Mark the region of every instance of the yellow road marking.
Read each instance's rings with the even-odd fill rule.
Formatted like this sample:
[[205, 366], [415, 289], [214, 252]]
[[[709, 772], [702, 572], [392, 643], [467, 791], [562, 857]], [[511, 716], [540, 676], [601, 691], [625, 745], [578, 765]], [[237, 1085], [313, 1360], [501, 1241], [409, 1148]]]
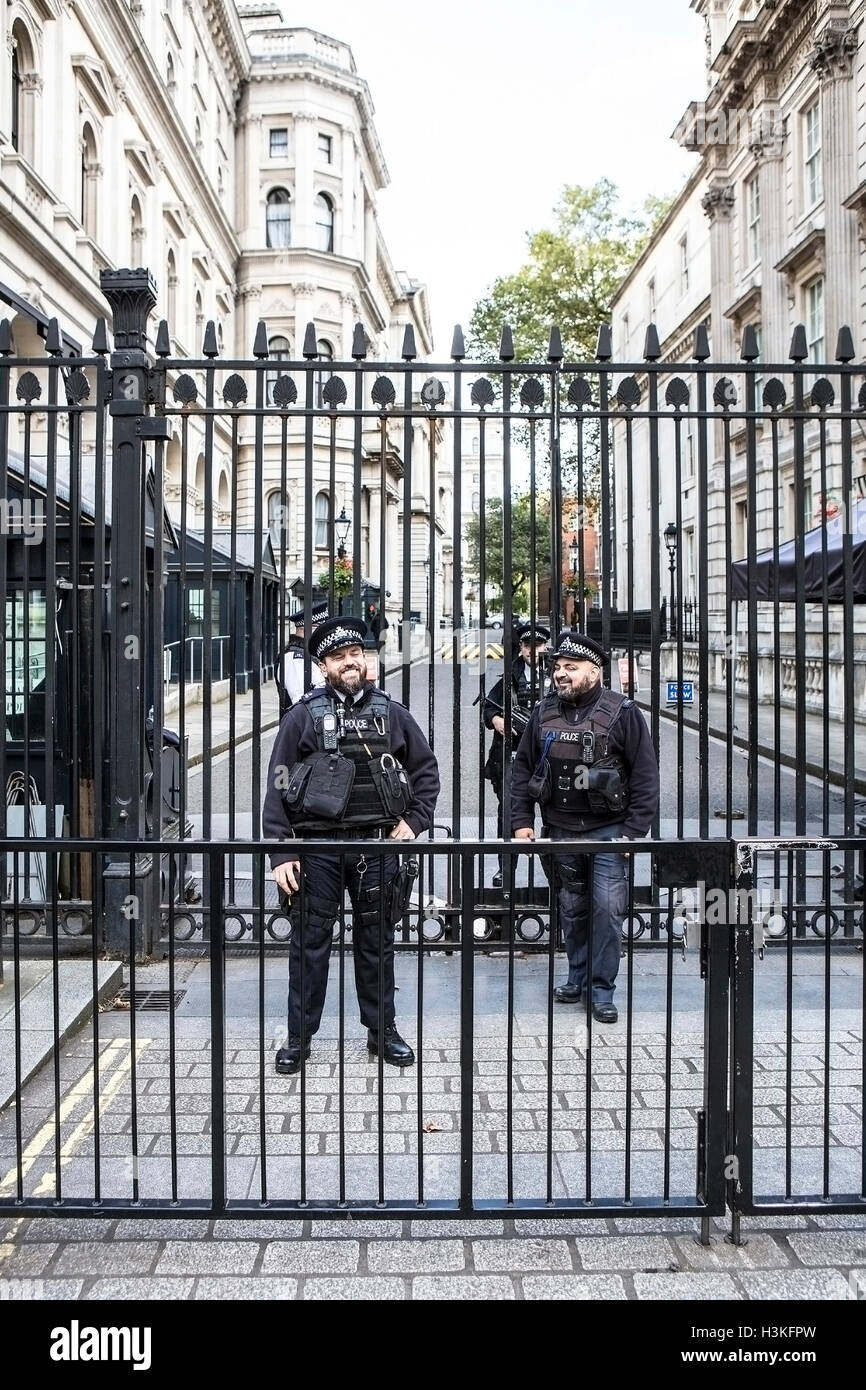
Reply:
[[[127, 1040], [118, 1038], [109, 1044], [101, 1060], [119, 1058], [119, 1063], [101, 1091], [98, 1100], [100, 1115], [104, 1113], [131, 1070], [131, 1054]], [[22, 1180], [53, 1141], [55, 1136], [55, 1122], [53, 1118], [47, 1121], [27, 1145], [22, 1156], [21, 1174]], [[92, 1107], [76, 1127], [61, 1149], [61, 1164], [72, 1155], [79, 1141], [93, 1129], [94, 1112]], [[82, 1078], [61, 1103], [59, 1118], [61, 1124], [70, 1117], [82, 1094]], [[8, 1195], [16, 1185], [19, 1171], [16, 1164], [0, 1181], [0, 1194]], [[49, 1178], [53, 1178], [53, 1164], [51, 1174], [46, 1173], [35, 1191], [35, 1197], [51, 1190]], [[136, 1061], [148, 1047], [149, 1040], [143, 1040], [136, 1043]], [[92, 1066], [84, 1075], [92, 1079]], [[128, 1049], [125, 1056], [119, 1055], [122, 1048]]]

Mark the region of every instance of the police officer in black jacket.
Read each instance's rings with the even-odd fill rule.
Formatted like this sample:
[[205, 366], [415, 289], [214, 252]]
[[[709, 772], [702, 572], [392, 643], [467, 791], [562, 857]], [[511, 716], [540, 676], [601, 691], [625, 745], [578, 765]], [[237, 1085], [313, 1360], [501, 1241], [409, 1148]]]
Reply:
[[[537, 623], [526, 622], [515, 628], [514, 635], [519, 641], [519, 648], [510, 668], [511, 698], [512, 752], [517, 748], [532, 710], [547, 688], [544, 659], [550, 635], [549, 628]], [[503, 792], [505, 749], [505, 719], [506, 711], [504, 674], [485, 696], [481, 710], [485, 726], [494, 732], [484, 772], [485, 779], [490, 781], [497, 800], [497, 837], [503, 837]], [[492, 887], [502, 887], [502, 867], [501, 862], [492, 882]]]
[[[601, 646], [581, 632], [563, 630], [552, 654], [553, 690], [535, 710], [518, 750], [512, 776], [511, 823], [514, 838], [534, 840], [535, 802], [542, 808], [542, 834], [556, 840], [583, 838], [612, 841], [642, 838], [649, 829], [660, 798], [658, 766], [645, 718], [633, 701], [602, 686], [602, 676], [610, 658]], [[591, 993], [593, 1016], [601, 1023], [616, 1023], [618, 1014], [613, 998], [620, 958], [621, 929], [628, 906], [625, 855], [613, 850], [592, 856], [559, 854], [552, 857], [552, 871], [569, 968], [567, 981], [554, 989], [554, 998], [561, 1003], [579, 1003], [587, 987], [587, 953], [590, 918], [590, 875], [592, 886], [592, 934]]]
[[[320, 624], [309, 640], [309, 650], [325, 677], [323, 689], [310, 691], [283, 717], [271, 757], [263, 814], [264, 837], [282, 841], [297, 837], [365, 840], [384, 835], [396, 842], [410, 841], [431, 825], [439, 788], [438, 764], [421, 730], [408, 711], [368, 681], [363, 641], [367, 626], [359, 619], [338, 617]], [[365, 856], [361, 845], [357, 855], [304, 856], [302, 912], [295, 912], [289, 954], [288, 1039], [275, 1058], [277, 1073], [297, 1073], [319, 1026], [325, 998], [333, 927], [346, 887], [353, 907], [353, 960], [361, 1020], [368, 1030], [367, 1049], [395, 1066], [413, 1065], [414, 1053], [397, 1031], [395, 1019], [394, 924], [403, 913], [395, 899], [399, 865], [397, 855]], [[301, 865], [287, 846], [270, 854], [274, 881], [288, 895], [300, 893]], [[384, 989], [379, 1011], [380, 939], [382, 943]], [[303, 946], [304, 1002], [301, 998], [301, 942]]]

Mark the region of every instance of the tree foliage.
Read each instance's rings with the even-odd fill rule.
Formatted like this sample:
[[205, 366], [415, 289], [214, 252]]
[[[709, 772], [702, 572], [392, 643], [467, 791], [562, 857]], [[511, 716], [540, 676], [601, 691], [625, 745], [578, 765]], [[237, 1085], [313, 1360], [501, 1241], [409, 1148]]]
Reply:
[[489, 361], [497, 359], [503, 323], [512, 326], [516, 360], [545, 361], [551, 324], [560, 327], [566, 359], [586, 359], [594, 356], [598, 326], [609, 320], [612, 297], [622, 279], [671, 205], [672, 198], [648, 198], [641, 216], [629, 216], [620, 212], [618, 189], [608, 178], [589, 186], [566, 186], [554, 211], [555, 226], [528, 234], [528, 254], [525, 263], [514, 273], [498, 278], [473, 310], [469, 329], [470, 354]]
[[[512, 612], [526, 612], [530, 606], [530, 581], [534, 573], [536, 581], [549, 577], [551, 560], [550, 531], [550, 506], [548, 498], [536, 497], [533, 522], [532, 499], [528, 493], [513, 498], [510, 517], [511, 563], [509, 574]], [[506, 587], [504, 582], [503, 519], [503, 502], [501, 497], [491, 497], [486, 503], [483, 545], [485, 584], [498, 587], [501, 598], [488, 600], [488, 607], [504, 606]], [[466, 527], [467, 557], [467, 571], [480, 577], [482, 551], [481, 516], [473, 516]]]

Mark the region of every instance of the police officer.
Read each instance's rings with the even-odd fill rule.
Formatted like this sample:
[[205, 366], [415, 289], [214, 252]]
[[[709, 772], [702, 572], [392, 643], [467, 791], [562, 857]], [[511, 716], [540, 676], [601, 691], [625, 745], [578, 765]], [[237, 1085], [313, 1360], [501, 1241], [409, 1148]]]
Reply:
[[[512, 752], [517, 748], [531, 712], [547, 687], [545, 676], [544, 659], [550, 634], [548, 628], [538, 623], [525, 622], [514, 629], [514, 636], [519, 642], [518, 653], [510, 664], [511, 696]], [[497, 800], [497, 837], [503, 837], [503, 792], [505, 745], [505, 679], [503, 675], [486, 695], [482, 707], [484, 725], [494, 733], [484, 772], [485, 779], [490, 781]], [[499, 868], [492, 880], [492, 887], [502, 887], [502, 865], [500, 860]]]
[[[321, 668], [325, 684], [303, 696], [282, 720], [271, 758], [263, 814], [264, 837], [282, 841], [296, 837], [364, 840], [384, 836], [396, 842], [410, 841], [431, 825], [439, 788], [438, 766], [428, 742], [408, 711], [368, 680], [363, 642], [367, 627], [361, 619], [337, 617], [321, 623], [308, 641], [308, 649]], [[353, 960], [361, 1022], [368, 1028], [367, 1049], [395, 1066], [413, 1065], [414, 1053], [397, 1031], [395, 1019], [394, 926], [404, 909], [396, 899], [402, 881], [396, 854], [366, 857], [360, 845], [357, 855], [304, 856], [300, 911], [295, 914], [289, 952], [288, 1039], [276, 1056], [276, 1072], [291, 1075], [299, 1070], [320, 1022], [325, 999], [333, 926], [347, 887], [353, 910]], [[286, 846], [271, 853], [272, 876], [282, 891], [290, 895], [301, 892], [301, 863]], [[379, 998], [380, 940], [382, 944], [383, 996]]]
[[[290, 638], [284, 655], [282, 669], [282, 683], [280, 689], [280, 710], [281, 714], [301, 699], [307, 687], [304, 677], [306, 660], [305, 624], [306, 616], [304, 610], [294, 612], [291, 618], [295, 630]], [[313, 662], [310, 671], [310, 686], [324, 685], [324, 678], [319, 667]], [[313, 617], [310, 624], [310, 632], [314, 631], [318, 621]]]
[[[579, 838], [614, 841], [642, 838], [649, 829], [660, 798], [658, 767], [645, 718], [633, 701], [602, 686], [602, 676], [610, 657], [598, 643], [579, 631], [563, 630], [552, 654], [552, 690], [537, 707], [519, 747], [513, 768], [511, 810], [512, 835], [517, 839], [534, 840], [534, 802], [540, 805], [543, 822], [542, 833], [555, 841]], [[561, 1003], [579, 1003], [587, 987], [587, 951], [591, 911], [592, 962], [590, 984], [593, 1016], [601, 1023], [616, 1023], [618, 1014], [613, 998], [620, 958], [621, 930], [627, 907], [626, 861], [623, 853], [613, 850], [591, 856], [558, 853], [545, 868], [558, 894], [558, 909], [569, 967], [567, 981], [554, 989], [554, 998]]]

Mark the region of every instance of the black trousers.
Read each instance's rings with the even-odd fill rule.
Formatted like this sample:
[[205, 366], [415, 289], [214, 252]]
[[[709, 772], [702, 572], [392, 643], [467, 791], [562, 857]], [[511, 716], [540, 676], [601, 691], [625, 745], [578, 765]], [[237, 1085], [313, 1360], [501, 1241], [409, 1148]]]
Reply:
[[[318, 1031], [325, 1000], [334, 927], [346, 889], [352, 905], [352, 937], [354, 972], [361, 1022], [375, 1031], [395, 1023], [394, 928], [390, 921], [390, 887], [399, 867], [396, 854], [365, 858], [360, 850], [341, 855], [309, 856], [303, 859], [304, 892], [295, 898], [292, 913], [293, 928], [289, 949], [288, 1031], [300, 1037], [303, 1012], [307, 1039]], [[379, 996], [380, 958], [382, 962], [383, 984], [381, 1007]]]

